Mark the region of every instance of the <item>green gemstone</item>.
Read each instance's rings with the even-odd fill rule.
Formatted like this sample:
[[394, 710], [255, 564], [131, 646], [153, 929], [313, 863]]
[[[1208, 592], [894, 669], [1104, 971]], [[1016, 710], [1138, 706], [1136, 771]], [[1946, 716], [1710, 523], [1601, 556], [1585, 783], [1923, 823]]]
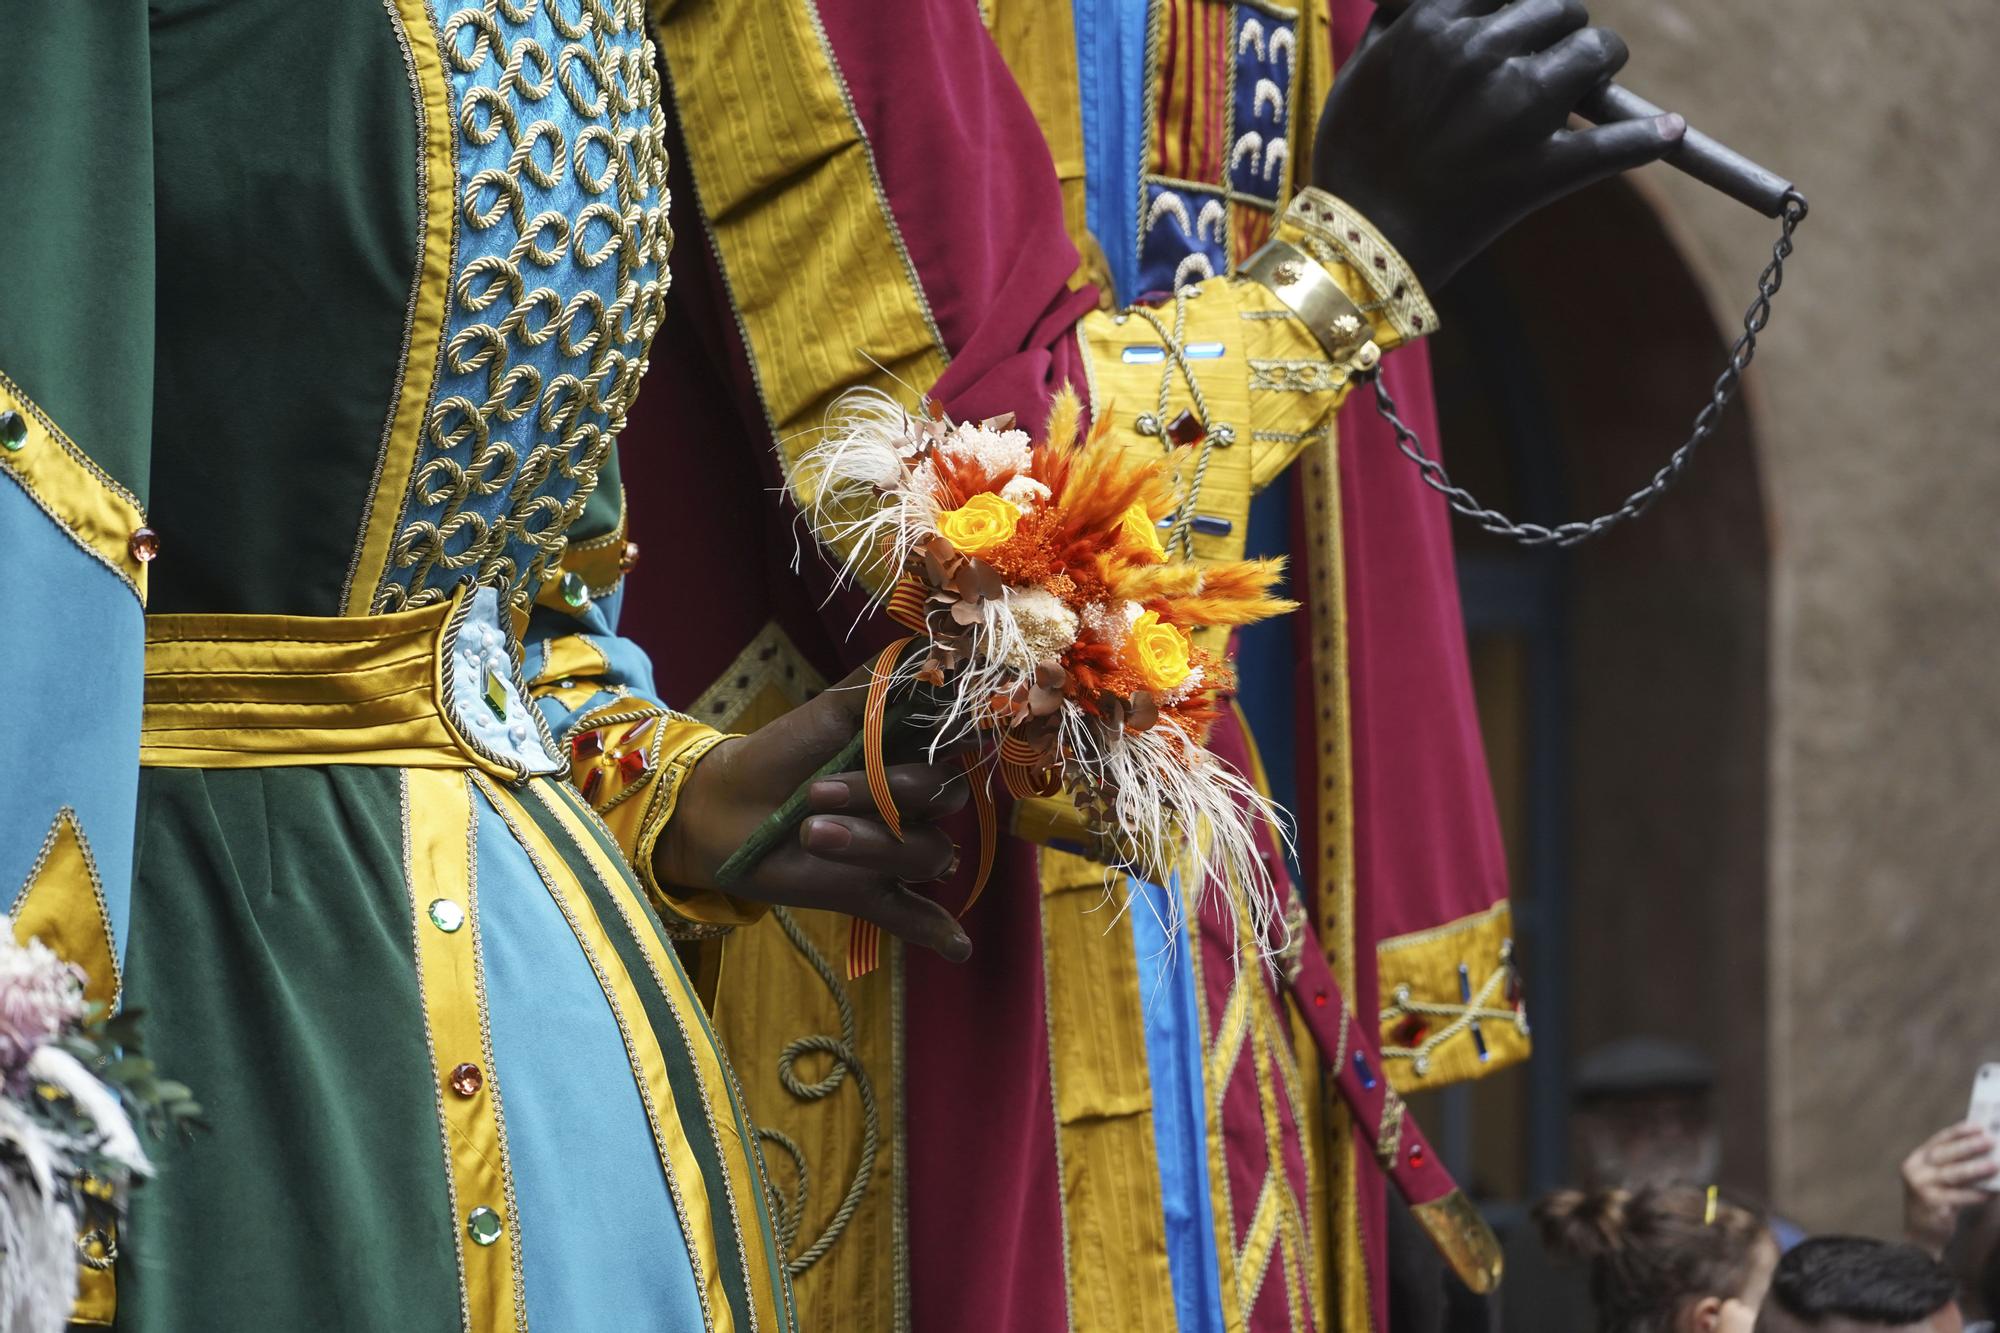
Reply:
[[505, 721], [508, 709], [508, 694], [504, 680], [493, 668], [487, 667], [486, 672], [483, 693], [484, 700], [497, 719]]
[[27, 442], [28, 428], [26, 420], [19, 412], [12, 410], [0, 411], [0, 446], [4, 446], [9, 452], [16, 452], [23, 448]]
[[565, 572], [559, 581], [559, 593], [564, 603], [573, 609], [580, 609], [590, 602], [589, 590], [582, 577], [574, 572]]
[[428, 906], [428, 915], [436, 927], [446, 933], [455, 933], [463, 926], [465, 918], [465, 910], [460, 904], [449, 899], [439, 898], [433, 900]]
[[468, 1216], [466, 1225], [468, 1233], [474, 1242], [482, 1246], [491, 1246], [502, 1236], [503, 1224], [498, 1212], [483, 1206], [474, 1209]]

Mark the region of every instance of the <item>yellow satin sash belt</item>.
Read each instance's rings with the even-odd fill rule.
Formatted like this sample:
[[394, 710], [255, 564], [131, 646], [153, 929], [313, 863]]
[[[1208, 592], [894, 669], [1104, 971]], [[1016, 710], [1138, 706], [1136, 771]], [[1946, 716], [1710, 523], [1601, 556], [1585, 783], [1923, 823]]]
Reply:
[[[307, 617], [251, 615], [149, 615], [140, 764], [151, 767], [231, 768], [339, 764], [482, 770], [508, 780], [520, 776], [520, 767], [465, 734], [463, 705], [455, 711], [447, 666], [469, 604], [464, 593], [450, 601], [404, 612], [361, 617]], [[531, 711], [517, 671], [508, 670], [489, 682], [496, 710], [503, 704], [516, 720]], [[480, 698], [465, 702], [481, 709], [490, 705]]]

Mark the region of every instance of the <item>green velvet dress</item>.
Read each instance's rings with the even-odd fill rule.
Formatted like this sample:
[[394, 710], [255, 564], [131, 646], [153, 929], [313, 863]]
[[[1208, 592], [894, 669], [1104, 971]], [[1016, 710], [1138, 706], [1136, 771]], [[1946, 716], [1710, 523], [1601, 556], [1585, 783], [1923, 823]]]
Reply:
[[[165, 1146], [117, 1241], [114, 1314], [102, 1274], [87, 1280], [81, 1316], [145, 1333], [227, 1330], [786, 1329], [793, 1321], [751, 1125], [669, 941], [656, 884], [629, 869], [633, 845], [597, 817], [625, 791], [643, 795], [653, 833], [706, 735], [652, 699], [650, 665], [616, 630], [625, 521], [613, 450], [667, 296], [665, 162], [659, 80], [639, 0], [52, 0], [0, 6], [0, 558], [0, 619], [15, 686], [0, 704], [0, 874], [48, 919], [104, 926], [113, 943], [95, 981], [144, 1013], [152, 1056], [197, 1092], [213, 1128], [187, 1146]], [[566, 778], [583, 755], [597, 774], [587, 798]]]

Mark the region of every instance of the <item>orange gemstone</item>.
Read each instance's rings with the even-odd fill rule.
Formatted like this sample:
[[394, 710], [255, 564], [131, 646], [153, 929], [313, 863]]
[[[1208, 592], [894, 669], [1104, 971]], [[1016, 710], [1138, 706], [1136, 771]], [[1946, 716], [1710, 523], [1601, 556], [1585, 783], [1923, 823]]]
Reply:
[[468, 1062], [460, 1064], [453, 1068], [449, 1076], [449, 1085], [454, 1093], [461, 1097], [470, 1097], [478, 1093], [483, 1085], [483, 1074], [477, 1065]]
[[132, 533], [128, 542], [128, 547], [133, 558], [143, 563], [148, 563], [157, 557], [159, 550], [159, 535], [150, 527], [141, 527]]

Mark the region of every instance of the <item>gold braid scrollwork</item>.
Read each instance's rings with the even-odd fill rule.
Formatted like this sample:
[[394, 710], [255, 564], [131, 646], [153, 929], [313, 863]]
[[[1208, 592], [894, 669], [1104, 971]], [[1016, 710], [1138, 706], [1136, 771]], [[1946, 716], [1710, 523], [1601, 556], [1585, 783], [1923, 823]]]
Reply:
[[[797, 1254], [791, 1253], [804, 1219], [809, 1193], [808, 1167], [803, 1149], [788, 1134], [760, 1125], [759, 1137], [787, 1153], [796, 1168], [797, 1180], [792, 1199], [785, 1199], [774, 1182], [768, 1186], [769, 1206], [781, 1249], [791, 1255], [787, 1265], [794, 1280], [808, 1270], [834, 1246], [857, 1212], [872, 1178], [880, 1140], [880, 1122], [874, 1089], [856, 1053], [857, 1031], [852, 1003], [832, 966], [806, 935], [790, 911], [776, 906], [771, 913], [795, 948], [821, 978], [839, 1011], [840, 1037], [814, 1033], [789, 1042], [778, 1056], [778, 1077], [787, 1091], [801, 1102], [817, 1102], [833, 1095], [852, 1076], [863, 1119], [859, 1158], [843, 1200], [817, 1238]], [[830, 1063], [819, 1080], [808, 1082], [797, 1074], [797, 1060], [809, 1054], [826, 1055]]]
[[439, 24], [441, 55], [455, 84], [459, 174], [458, 239], [438, 385], [424, 422], [420, 457], [374, 610], [391, 611], [437, 601], [466, 578], [505, 589], [512, 604], [525, 609], [563, 557], [567, 531], [582, 513], [644, 375], [647, 350], [663, 319], [671, 239], [662, 93], [642, 0], [487, 0], [449, 13]]

